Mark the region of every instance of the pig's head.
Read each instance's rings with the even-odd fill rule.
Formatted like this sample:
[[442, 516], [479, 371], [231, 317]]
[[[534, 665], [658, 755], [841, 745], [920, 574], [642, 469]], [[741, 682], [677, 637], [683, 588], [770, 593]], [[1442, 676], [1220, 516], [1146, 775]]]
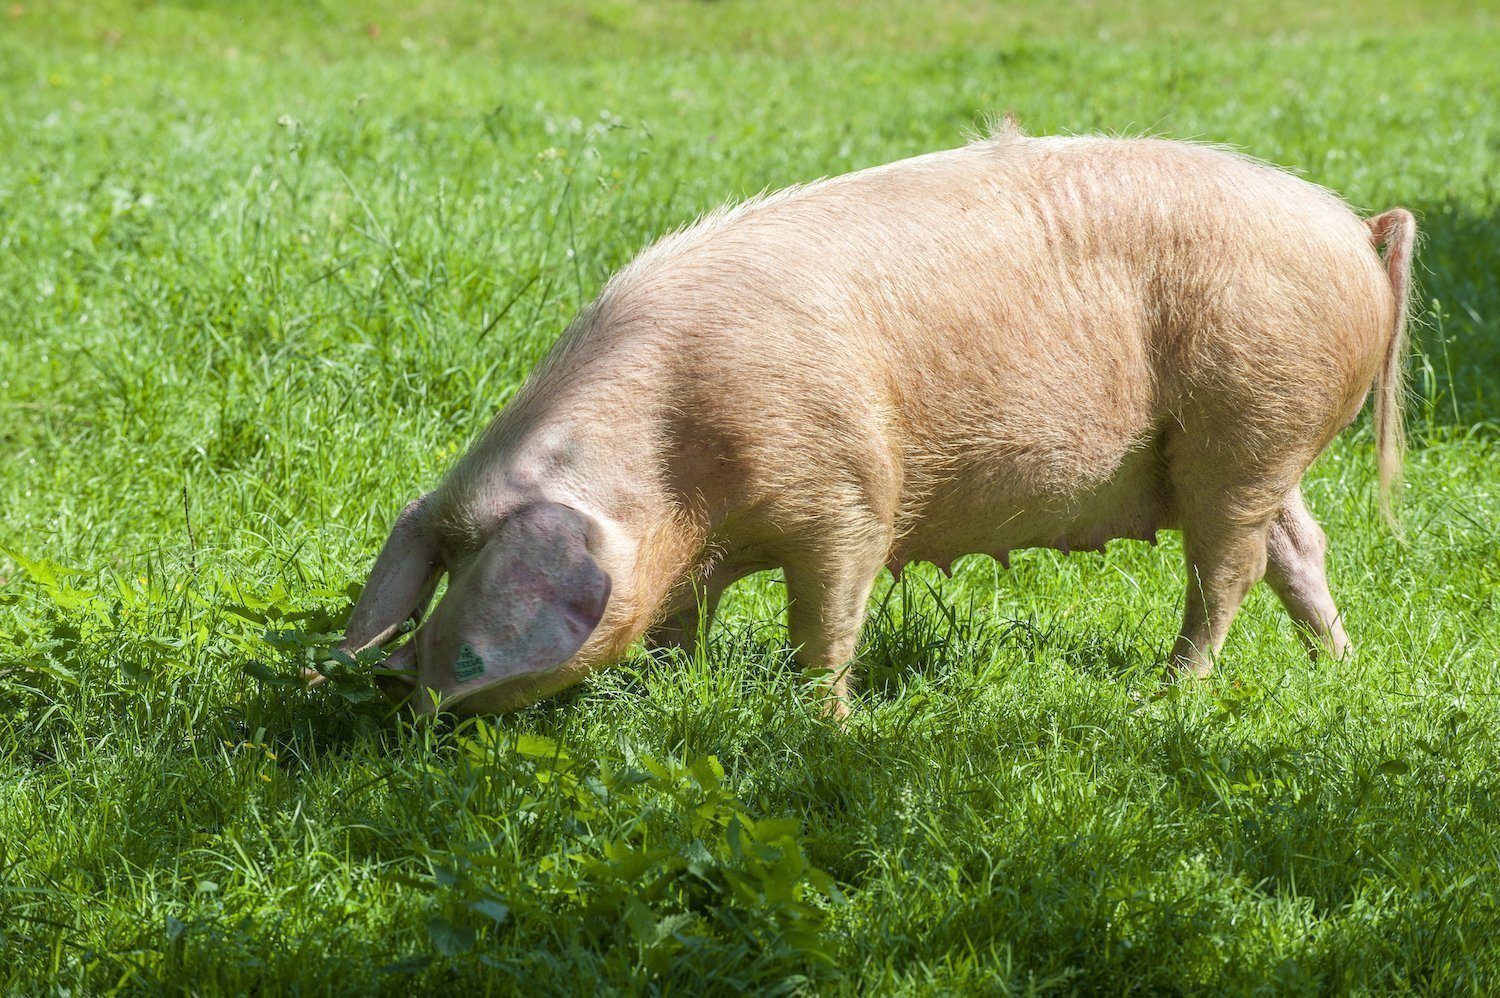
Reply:
[[513, 709], [571, 683], [576, 675], [558, 676], [559, 669], [578, 654], [603, 617], [612, 583], [590, 552], [591, 519], [573, 508], [553, 502], [536, 502], [511, 511], [473, 547], [457, 555], [441, 546], [422, 500], [404, 510], [380, 554], [351, 617], [343, 647], [352, 652], [390, 639], [408, 618], [423, 611], [444, 572], [449, 574], [448, 588], [439, 603], [409, 641], [386, 661], [377, 682], [392, 699], [412, 698], [416, 711], [434, 711], [433, 692], [444, 709], [471, 712]]

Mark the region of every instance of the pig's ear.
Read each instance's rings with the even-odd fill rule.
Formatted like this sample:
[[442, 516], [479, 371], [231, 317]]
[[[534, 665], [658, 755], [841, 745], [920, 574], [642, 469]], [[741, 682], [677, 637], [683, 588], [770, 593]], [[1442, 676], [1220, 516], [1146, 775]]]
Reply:
[[441, 561], [427, 526], [425, 512], [427, 496], [410, 504], [403, 510], [378, 556], [346, 627], [346, 637], [339, 647], [352, 654], [389, 640], [409, 617], [422, 611], [433, 593], [442, 570]]
[[419, 685], [450, 701], [504, 681], [545, 672], [573, 658], [603, 617], [612, 584], [589, 551], [593, 522], [577, 510], [555, 503], [536, 503], [511, 513], [471, 562], [451, 577], [446, 595], [418, 633]]

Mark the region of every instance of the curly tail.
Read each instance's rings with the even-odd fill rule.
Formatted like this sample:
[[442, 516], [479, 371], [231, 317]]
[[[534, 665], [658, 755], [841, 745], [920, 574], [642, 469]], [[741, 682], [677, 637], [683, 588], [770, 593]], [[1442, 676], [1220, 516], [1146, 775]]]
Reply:
[[1402, 478], [1405, 443], [1404, 416], [1406, 389], [1405, 351], [1408, 308], [1411, 289], [1410, 272], [1417, 231], [1414, 216], [1404, 208], [1394, 208], [1366, 221], [1376, 246], [1386, 246], [1385, 259], [1395, 305], [1395, 319], [1379, 374], [1374, 416], [1380, 489], [1380, 508], [1388, 523], [1399, 531], [1392, 509], [1392, 497]]

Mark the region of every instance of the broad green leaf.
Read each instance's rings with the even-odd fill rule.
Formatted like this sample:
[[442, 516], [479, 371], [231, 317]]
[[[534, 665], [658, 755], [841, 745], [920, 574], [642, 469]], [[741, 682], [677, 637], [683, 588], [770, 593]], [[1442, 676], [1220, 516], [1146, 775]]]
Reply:
[[473, 949], [476, 941], [476, 935], [473, 929], [467, 926], [455, 925], [442, 916], [434, 915], [427, 922], [429, 935], [435, 948], [445, 956], [452, 957], [467, 953]]

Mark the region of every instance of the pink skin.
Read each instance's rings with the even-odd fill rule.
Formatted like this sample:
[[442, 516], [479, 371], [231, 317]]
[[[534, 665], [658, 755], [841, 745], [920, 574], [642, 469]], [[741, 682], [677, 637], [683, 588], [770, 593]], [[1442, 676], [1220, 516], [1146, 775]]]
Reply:
[[830, 680], [820, 695], [832, 715], [847, 713], [850, 673], [872, 583], [881, 568], [1031, 547], [1097, 551], [1113, 538], [1154, 539], [1159, 528], [1183, 531], [1188, 585], [1183, 624], [1168, 667], [1173, 674], [1207, 675], [1247, 589], [1265, 575], [1313, 651], [1344, 655], [1349, 643], [1323, 573], [1326, 541], [1297, 488], [1304, 470], [1374, 393], [1382, 482], [1399, 474], [1402, 331], [1415, 224], [1400, 208], [1365, 222], [1329, 193], [1267, 166], [1209, 148], [1155, 140], [1026, 138], [1010, 128], [987, 141], [813, 184], [721, 212], [648, 248], [610, 282], [437, 489], [403, 512], [378, 558], [341, 646], [351, 652], [387, 641], [449, 575], [445, 598], [389, 664], [410, 673], [383, 684], [421, 709], [473, 713], [517, 709], [615, 661], [634, 640], [688, 644], [727, 586], [752, 570], [785, 569], [791, 642], [803, 667]]

